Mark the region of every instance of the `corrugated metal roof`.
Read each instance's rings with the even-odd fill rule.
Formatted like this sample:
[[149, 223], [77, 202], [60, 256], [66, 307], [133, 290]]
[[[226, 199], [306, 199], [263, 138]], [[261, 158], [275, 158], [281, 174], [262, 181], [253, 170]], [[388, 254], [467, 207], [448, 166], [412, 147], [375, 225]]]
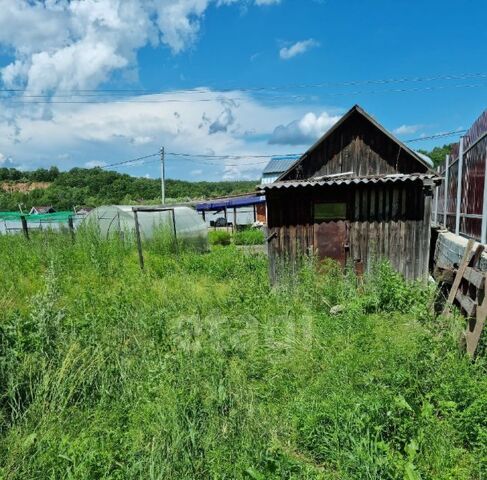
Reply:
[[197, 203], [195, 207], [197, 211], [220, 210], [224, 208], [236, 208], [260, 204], [265, 203], [265, 197], [257, 195], [245, 196], [226, 198], [214, 199], [209, 201]]
[[422, 181], [429, 180], [437, 182], [441, 180], [441, 178], [434, 174], [394, 174], [390, 175], [373, 176], [357, 177], [349, 177], [345, 178], [341, 177], [337, 178], [325, 178], [318, 180], [281, 181], [266, 185], [262, 185], [263, 190], [290, 188], [313, 186], [330, 186], [362, 184], [373, 184], [384, 183], [405, 182]]
[[414, 151], [424, 162], [425, 163], [432, 169], [434, 168], [434, 163], [432, 159], [428, 156], [418, 151]]
[[281, 173], [286, 171], [301, 157], [298, 155], [294, 156], [286, 157], [273, 157], [264, 169], [263, 174], [277, 173]]

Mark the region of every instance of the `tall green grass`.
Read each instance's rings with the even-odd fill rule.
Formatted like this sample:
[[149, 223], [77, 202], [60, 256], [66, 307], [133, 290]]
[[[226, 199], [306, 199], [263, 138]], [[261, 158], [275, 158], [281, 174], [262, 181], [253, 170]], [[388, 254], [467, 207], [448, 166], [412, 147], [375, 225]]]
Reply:
[[[386, 265], [379, 265], [363, 287], [330, 264], [319, 276], [312, 262], [305, 264], [295, 280], [269, 288], [266, 257], [246, 254], [233, 247], [214, 247], [210, 253], [200, 254], [180, 249], [177, 255], [161, 238], [145, 247], [146, 270], [141, 273], [133, 243], [119, 239], [101, 241], [95, 232], [81, 232], [74, 245], [67, 235], [51, 234], [34, 235], [30, 243], [20, 237], [0, 237], [0, 479], [154, 479], [199, 478], [300, 479], [479, 479], [487, 476], [487, 386], [485, 361], [470, 362], [458, 350], [459, 319], [434, 318], [431, 313], [432, 291], [424, 286], [406, 284]], [[343, 307], [337, 316], [329, 313], [336, 304]]]
[[265, 238], [263, 231], [259, 229], [245, 229], [234, 234], [234, 243], [237, 245], [263, 245]]

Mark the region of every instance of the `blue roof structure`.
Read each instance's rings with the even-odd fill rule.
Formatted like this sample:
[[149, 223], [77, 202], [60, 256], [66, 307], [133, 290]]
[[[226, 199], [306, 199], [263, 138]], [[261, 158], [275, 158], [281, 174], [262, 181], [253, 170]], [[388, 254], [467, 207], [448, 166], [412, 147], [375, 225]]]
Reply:
[[218, 199], [211, 200], [204, 202], [198, 203], [195, 207], [197, 211], [205, 211], [214, 210], [219, 211], [225, 208], [236, 208], [261, 204], [265, 203], [265, 196], [257, 195], [249, 195], [245, 196], [235, 197], [230, 197]]
[[263, 171], [263, 174], [279, 174], [284, 172], [290, 168], [300, 157], [300, 155], [291, 155], [293, 156], [277, 157], [272, 157], [271, 159]]

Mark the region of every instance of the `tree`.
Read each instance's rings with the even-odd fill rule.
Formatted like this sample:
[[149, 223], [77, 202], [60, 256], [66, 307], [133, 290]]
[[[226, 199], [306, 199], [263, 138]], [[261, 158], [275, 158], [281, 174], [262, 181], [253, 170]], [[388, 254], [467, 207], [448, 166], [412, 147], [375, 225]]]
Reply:
[[[23, 202], [28, 209], [34, 205], [50, 205], [59, 210], [71, 210], [75, 205], [97, 206], [105, 204], [117, 204], [140, 202], [151, 204], [160, 203], [160, 179], [135, 178], [129, 175], [97, 168], [89, 169], [75, 168], [61, 173], [57, 167], [52, 167], [48, 169], [41, 168], [31, 172], [24, 172], [14, 169], [0, 168], [0, 181], [34, 181], [51, 183], [47, 188], [38, 188], [29, 192], [1, 193], [0, 198], [0, 210], [15, 210], [18, 203]], [[191, 182], [168, 179], [166, 183], [166, 197], [181, 201], [196, 200], [234, 194], [254, 192], [258, 181], [198, 182]]]
[[453, 144], [448, 144], [441, 147], [434, 147], [430, 152], [423, 150], [418, 150], [419, 152], [428, 156], [432, 159], [434, 166], [436, 167], [442, 164], [444, 164], [446, 156], [447, 155], [451, 154]]

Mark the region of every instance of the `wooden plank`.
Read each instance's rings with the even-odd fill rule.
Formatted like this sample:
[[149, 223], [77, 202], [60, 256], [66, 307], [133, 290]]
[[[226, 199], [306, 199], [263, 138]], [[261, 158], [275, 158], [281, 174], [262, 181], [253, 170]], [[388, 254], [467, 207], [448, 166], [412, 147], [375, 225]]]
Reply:
[[468, 317], [474, 317], [476, 313], [477, 303], [473, 300], [467, 295], [465, 295], [459, 290], [457, 290], [455, 297], [455, 298], [458, 302], [464, 311], [467, 313]]
[[485, 322], [487, 315], [487, 295], [481, 305], [477, 308], [476, 315], [476, 320], [473, 324], [473, 328], [466, 332], [465, 336], [466, 344], [466, 349], [469, 356], [473, 358], [477, 349], [484, 328]]
[[443, 311], [444, 314], [448, 313], [448, 310], [451, 304], [452, 305], [456, 295], [464, 274], [469, 262], [470, 254], [475, 243], [475, 240], [470, 239], [467, 244], [462, 260], [458, 268], [457, 273], [446, 302], [445, 307]]
[[406, 233], [405, 222], [401, 219], [398, 223], [398, 249], [396, 253], [398, 258], [399, 272], [403, 274], [407, 279], [405, 264], [407, 261], [406, 256], [406, 252], [407, 244], [405, 239]]
[[[174, 238], [175, 251], [178, 255], [179, 252], [179, 249], [177, 232], [175, 215], [175, 211], [174, 208], [171, 210], [172, 214], [172, 222]], [[236, 216], [234, 216], [234, 222], [236, 225]], [[235, 208], [234, 211], [235, 213]]]
[[394, 187], [392, 197], [392, 205], [391, 216], [393, 220], [397, 220], [399, 216], [399, 212], [400, 208], [399, 209], [400, 201], [400, 192], [398, 188], [399, 187]]
[[27, 222], [26, 217], [23, 215], [20, 216], [22, 227], [23, 233], [26, 239], [29, 240], [29, 234]]
[[75, 232], [74, 227], [73, 218], [74, 217], [70, 216], [68, 218], [68, 226], [71, 237], [72, 242], [74, 243], [75, 241]]
[[482, 254], [486, 246], [482, 244], [478, 245], [478, 246], [468, 264], [468, 266], [478, 266]]
[[138, 220], [138, 213], [136, 209], [133, 209], [135, 226], [136, 236], [137, 248], [138, 250], [139, 262], [141, 270], [144, 270], [144, 259], [143, 255], [141, 237], [140, 228]]
[[443, 313], [446, 314], [450, 306], [452, 305], [464, 274], [469, 262], [470, 254], [475, 242], [471, 239], [469, 239], [460, 265], [457, 271], [457, 273], [454, 281], [444, 308]]
[[432, 196], [426, 196], [424, 200], [423, 231], [423, 238], [424, 244], [421, 246], [425, 253], [423, 264], [422, 277], [425, 282], [428, 281], [429, 276], [430, 260], [431, 233], [431, 220]]
[[384, 222], [384, 247], [383, 254], [385, 258], [389, 259], [390, 257], [390, 250], [391, 252], [390, 245], [390, 237], [389, 235], [391, 222], [392, 221], [388, 220]]
[[465, 270], [464, 276], [463, 278], [480, 290], [485, 288], [485, 282], [486, 274], [472, 267], [467, 266]]

